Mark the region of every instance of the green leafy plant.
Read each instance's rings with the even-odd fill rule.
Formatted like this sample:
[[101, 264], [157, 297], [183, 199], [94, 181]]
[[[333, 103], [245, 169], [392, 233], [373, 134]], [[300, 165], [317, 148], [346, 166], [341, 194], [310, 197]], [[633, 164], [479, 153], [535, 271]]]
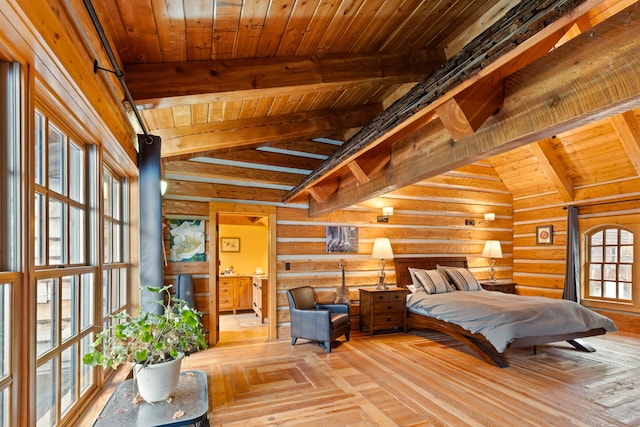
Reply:
[[115, 369], [123, 363], [130, 362], [145, 365], [156, 364], [177, 358], [180, 353], [187, 355], [207, 347], [199, 312], [192, 308], [183, 300], [170, 297], [171, 285], [160, 288], [156, 287], [146, 287], [150, 292], [162, 294], [162, 313], [143, 312], [137, 317], [133, 317], [125, 312], [112, 316], [114, 322], [112, 326], [97, 334], [96, 338], [91, 345], [91, 351], [83, 356], [83, 363], [93, 366], [98, 365]]

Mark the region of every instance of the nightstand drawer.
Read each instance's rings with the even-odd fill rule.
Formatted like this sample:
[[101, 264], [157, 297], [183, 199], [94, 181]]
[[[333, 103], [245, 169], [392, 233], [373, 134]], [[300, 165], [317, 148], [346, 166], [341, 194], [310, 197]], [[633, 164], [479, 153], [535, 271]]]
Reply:
[[375, 302], [373, 305], [373, 309], [375, 313], [382, 312], [387, 312], [394, 311], [399, 312], [403, 311], [403, 305], [405, 305], [401, 302]]
[[373, 329], [388, 329], [396, 327], [403, 327], [403, 317], [402, 313], [394, 312], [390, 312], [388, 313], [378, 313], [374, 314], [373, 325]]
[[402, 292], [394, 291], [389, 291], [385, 292], [376, 293], [373, 295], [373, 299], [376, 304], [380, 302], [391, 302], [396, 301], [400, 302], [404, 304], [405, 294], [406, 296], [406, 291], [400, 291]]

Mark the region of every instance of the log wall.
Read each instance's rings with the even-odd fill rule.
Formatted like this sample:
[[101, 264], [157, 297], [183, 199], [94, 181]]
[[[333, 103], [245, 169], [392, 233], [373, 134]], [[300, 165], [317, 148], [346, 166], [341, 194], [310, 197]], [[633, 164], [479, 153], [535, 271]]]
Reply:
[[[335, 297], [335, 290], [341, 283], [340, 259], [345, 260], [346, 282], [351, 298], [357, 299], [359, 287], [374, 286], [377, 281], [378, 261], [371, 258], [372, 245], [376, 237], [389, 237], [395, 254], [422, 256], [429, 254], [436, 256], [467, 256], [470, 267], [479, 279], [488, 279], [488, 259], [481, 257], [484, 242], [489, 239], [501, 240], [504, 257], [497, 260], [497, 278], [509, 282], [512, 277], [512, 197], [488, 162], [469, 165], [454, 171], [348, 208], [317, 217], [309, 217], [306, 204], [284, 204], [257, 200], [252, 192], [252, 200], [237, 198], [236, 203], [260, 203], [277, 206], [276, 241], [277, 265], [276, 278], [277, 300], [277, 338], [289, 338], [289, 313], [285, 293], [285, 289], [306, 285], [314, 286], [321, 300], [328, 301]], [[208, 201], [218, 201], [192, 189], [197, 187], [181, 184], [180, 200], [172, 199], [171, 184], [163, 202], [164, 218], [207, 218]], [[197, 308], [208, 316], [208, 263], [169, 263], [164, 272], [168, 282], [174, 281], [177, 274], [190, 273], [195, 277]], [[358, 226], [358, 251], [353, 253], [326, 253], [326, 226]], [[386, 224], [376, 221], [383, 206], [394, 206], [394, 213]], [[395, 281], [393, 261], [386, 261], [387, 284]], [[496, 213], [496, 220], [488, 222], [483, 219], [486, 212]], [[466, 220], [474, 220], [475, 226], [466, 225]], [[166, 233], [165, 249], [169, 244]]]

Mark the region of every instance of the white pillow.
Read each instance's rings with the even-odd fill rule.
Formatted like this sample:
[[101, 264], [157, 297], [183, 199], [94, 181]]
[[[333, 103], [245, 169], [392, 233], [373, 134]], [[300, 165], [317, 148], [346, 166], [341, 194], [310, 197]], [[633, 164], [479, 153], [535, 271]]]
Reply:
[[412, 268], [408, 268], [417, 288], [419, 287], [429, 294], [434, 294], [452, 292], [453, 290], [445, 276], [443, 276], [438, 270], [428, 270]]

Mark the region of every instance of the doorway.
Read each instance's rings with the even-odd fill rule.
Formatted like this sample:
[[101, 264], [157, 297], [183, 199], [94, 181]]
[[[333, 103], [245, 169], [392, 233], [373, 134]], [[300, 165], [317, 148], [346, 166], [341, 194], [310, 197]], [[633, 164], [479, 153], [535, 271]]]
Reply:
[[268, 336], [268, 318], [263, 314], [266, 310], [264, 294], [268, 289], [268, 219], [267, 215], [237, 213], [218, 212], [219, 252], [218, 257], [219, 273], [218, 288], [219, 330], [219, 343], [225, 343], [252, 340], [266, 340]]
[[[210, 229], [209, 251], [210, 255], [209, 272], [209, 331], [216, 331], [210, 335], [209, 344], [214, 345], [220, 341], [225, 343], [253, 339], [271, 340], [276, 338], [276, 274], [275, 247], [276, 207], [261, 205], [243, 205], [211, 202], [209, 206]], [[262, 312], [256, 309], [261, 305]]]

